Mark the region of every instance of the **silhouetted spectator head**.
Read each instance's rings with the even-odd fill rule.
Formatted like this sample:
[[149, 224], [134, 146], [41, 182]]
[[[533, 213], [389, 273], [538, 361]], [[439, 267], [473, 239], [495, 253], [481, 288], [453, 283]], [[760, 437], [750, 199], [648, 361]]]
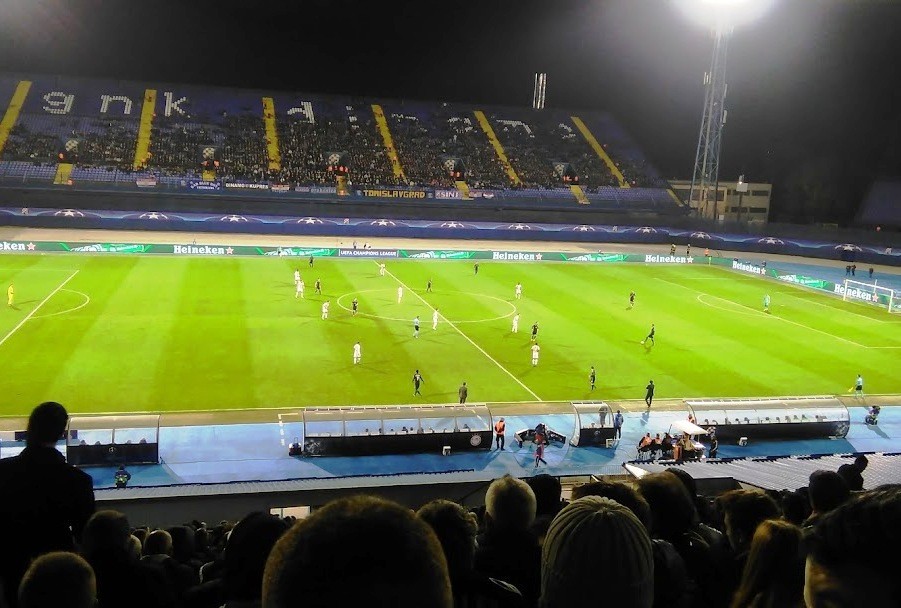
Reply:
[[429, 525], [435, 533], [443, 549], [447, 562], [451, 580], [458, 580], [472, 570], [475, 551], [478, 528], [475, 515], [457, 503], [442, 499], [436, 499], [422, 506], [417, 512], [417, 516]]
[[[603, 597], [604, 605], [618, 605], [642, 608], [652, 606], [654, 595], [654, 566], [651, 542], [646, 529], [630, 510], [616, 502], [606, 498], [589, 496], [574, 501], [562, 509], [550, 526], [542, 552], [541, 587], [540, 607], [548, 608], [598, 605], [599, 597]], [[596, 580], [600, 573], [612, 584], [603, 586], [603, 592], [588, 582]]]
[[765, 520], [778, 518], [780, 514], [779, 508], [776, 502], [763, 492], [750, 490], [730, 490], [716, 500], [722, 511], [726, 534], [730, 544], [737, 554], [742, 554], [750, 548], [750, 544], [758, 525]]
[[821, 515], [834, 509], [848, 500], [850, 492], [846, 483], [838, 473], [833, 471], [818, 470], [810, 474], [809, 481], [809, 492], [811, 508], [815, 514]]
[[61, 404], [54, 402], [44, 402], [37, 406], [30, 414], [27, 430], [27, 446], [54, 445], [64, 434], [68, 420], [68, 414], [66, 410]]
[[135, 561], [141, 559], [142, 555], [142, 545], [141, 541], [137, 537], [132, 534], [130, 534], [126, 544], [126, 547], [131, 558]]
[[451, 607], [453, 602], [446, 561], [440, 543], [431, 528], [410, 510], [390, 501], [374, 497], [359, 496], [334, 501], [294, 525], [275, 545], [266, 564], [263, 585], [263, 607], [268, 608], [286, 608], [302, 604], [309, 608], [343, 606], [390, 606], [394, 608]]
[[789, 522], [794, 524], [800, 526], [810, 514], [810, 507], [808, 498], [796, 491], [794, 492], [784, 492], [781, 497], [781, 507], [784, 519]]
[[854, 462], [841, 465], [837, 471], [851, 491], [861, 491], [863, 488], [863, 479], [862, 474], [868, 464], [868, 460], [865, 455], [860, 455], [855, 458]]
[[807, 537], [808, 556], [806, 565], [804, 594], [808, 608], [829, 608], [833, 606], [884, 606], [897, 605], [901, 590], [901, 581], [897, 574], [897, 556], [894, 548], [901, 546], [901, 484], [882, 487], [856, 495], [844, 504], [823, 516]]
[[531, 488], [523, 481], [513, 477], [508, 474], [492, 482], [487, 490], [485, 500], [486, 525], [492, 529], [513, 531], [518, 530], [527, 530], [533, 523], [536, 513], [536, 497]]
[[40, 556], [31, 563], [20, 584], [18, 591], [18, 608], [57, 608], [63, 606], [70, 608], [94, 608], [96, 604], [96, 581], [93, 569], [83, 558], [76, 554], [64, 552], [52, 552]]
[[146, 537], [143, 548], [143, 554], [146, 556], [159, 555], [172, 556], [173, 552], [173, 544], [171, 535], [166, 530], [155, 530]]
[[759, 524], [753, 536], [739, 587], [733, 598], [732, 607], [743, 608], [750, 606], [800, 606], [803, 600], [804, 574], [804, 555], [802, 547], [802, 532], [799, 526], [780, 520], [767, 520]]
[[609, 498], [624, 506], [630, 510], [650, 532], [652, 518], [649, 504], [639, 492], [632, 486], [621, 482], [610, 482], [601, 480], [576, 486], [572, 491], [572, 499], [576, 500], [588, 496], [595, 496]]
[[676, 476], [689, 493], [693, 500], [698, 496], [696, 480], [686, 471], [679, 467], [668, 467], [665, 472]]
[[650, 506], [652, 523], [651, 530], [653, 536], [669, 540], [675, 539], [689, 530], [697, 523], [698, 516], [693, 500], [688, 491], [678, 477], [666, 472], [648, 474], [637, 481], [637, 489]]
[[563, 506], [561, 502], [562, 490], [562, 486], [559, 479], [547, 474], [540, 474], [525, 480], [526, 484], [532, 489], [536, 499], [536, 516], [550, 515], [555, 516]]
[[855, 459], [854, 464], [858, 471], [862, 473], [866, 469], [868, 465], [868, 460], [866, 456], [860, 453]]
[[260, 600], [262, 587], [263, 575], [268, 557], [275, 544], [288, 529], [288, 524], [281, 519], [264, 512], [254, 512], [242, 519], [234, 528], [227, 542], [224, 554], [224, 580], [227, 599], [241, 601]]
[[177, 561], [184, 564], [190, 562], [194, 555], [195, 550], [194, 537], [194, 531], [192, 527], [181, 525], [183, 526], [174, 526], [167, 529], [172, 539], [173, 549], [172, 557]]
[[93, 514], [86, 524], [82, 534], [81, 552], [90, 562], [95, 558], [113, 557], [117, 558], [130, 555], [130, 529], [128, 521], [125, 515], [117, 511], [111, 510], [101, 510]]

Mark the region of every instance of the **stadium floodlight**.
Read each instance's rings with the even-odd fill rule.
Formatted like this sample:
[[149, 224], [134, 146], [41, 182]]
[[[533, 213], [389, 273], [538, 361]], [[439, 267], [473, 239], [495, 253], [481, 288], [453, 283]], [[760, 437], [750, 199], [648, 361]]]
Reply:
[[728, 30], [748, 24], [758, 19], [769, 10], [775, 0], [676, 0], [676, 3], [688, 19], [698, 25], [710, 30]]
[[718, 219], [717, 207], [719, 188], [719, 163], [722, 133], [727, 117], [727, 111], [725, 106], [727, 91], [726, 76], [727, 44], [729, 35], [735, 27], [747, 24], [760, 17], [767, 11], [774, 0], [675, 0], [689, 20], [705, 27], [713, 33], [714, 45], [710, 68], [704, 75], [705, 99], [689, 198], [690, 205], [696, 202], [696, 213], [700, 216], [711, 216], [714, 220]]

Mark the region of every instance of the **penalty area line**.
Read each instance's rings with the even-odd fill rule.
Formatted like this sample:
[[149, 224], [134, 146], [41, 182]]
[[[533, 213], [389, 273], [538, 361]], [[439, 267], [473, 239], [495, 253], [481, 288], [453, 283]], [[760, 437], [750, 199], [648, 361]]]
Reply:
[[[511, 378], [536, 400], [540, 402], [541, 398], [512, 373], [461, 330], [457, 325], [439, 313], [439, 316], [453, 329]], [[386, 268], [386, 273], [390, 276], [405, 289], [416, 297], [421, 301], [431, 310], [436, 310], [424, 298], [415, 291], [411, 289], [401, 280]], [[378, 265], [380, 262], [374, 262]]]
[[[774, 319], [809, 330], [840, 341], [862, 348], [872, 348], [866, 345], [834, 335], [825, 331], [810, 327], [801, 323], [778, 316], [769, 315], [764, 312], [741, 303], [724, 298], [688, 287], [657, 277], [657, 280], [666, 283], [716, 299], [729, 303], [759, 314], [764, 318]], [[737, 313], [739, 311], [732, 311]]]
[[76, 270], [70, 275], [48, 295], [35, 307], [14, 327], [0, 340], [0, 347], [17, 331], [30, 319], [36, 314], [38, 310], [58, 292], [64, 288], [66, 284], [78, 274], [79, 270]]

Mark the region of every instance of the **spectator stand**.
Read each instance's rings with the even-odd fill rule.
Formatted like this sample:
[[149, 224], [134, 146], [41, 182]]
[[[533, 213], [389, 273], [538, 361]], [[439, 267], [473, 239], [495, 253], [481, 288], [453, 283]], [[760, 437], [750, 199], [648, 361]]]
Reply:
[[65, 450], [68, 464], [85, 467], [90, 466], [108, 466], [150, 464], [159, 464], [160, 414], [140, 415], [73, 416], [69, 418]]

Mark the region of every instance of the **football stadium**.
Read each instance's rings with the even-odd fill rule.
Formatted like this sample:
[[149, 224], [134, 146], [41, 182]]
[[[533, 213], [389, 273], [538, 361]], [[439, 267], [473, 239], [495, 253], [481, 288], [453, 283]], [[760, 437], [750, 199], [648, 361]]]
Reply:
[[[684, 1], [669, 7], [702, 6], [699, 48], [714, 54], [703, 83], [704, 103], [692, 180], [673, 179], [660, 140], [649, 140], [623, 105], [547, 103], [548, 74], [534, 74], [532, 107], [476, 90], [443, 101], [437, 88], [373, 88], [352, 80], [322, 90], [272, 86], [239, 71], [231, 82], [161, 67], [162, 78], [122, 79], [115, 69], [46, 71], [27, 62], [0, 70], [0, 279], [8, 297], [0, 318], [0, 533], [15, 549], [0, 559], [0, 608], [43, 606], [356, 606], [603, 606], [776, 606], [893, 605], [900, 590], [884, 564], [874, 566], [879, 583], [863, 589], [860, 558], [897, 539], [901, 484], [901, 181], [901, 133], [884, 136], [885, 156], [861, 190], [846, 221], [804, 221], [835, 179], [805, 167], [803, 188], [776, 171], [772, 183], [749, 183], [719, 168], [726, 121], [725, 48], [764, 20], [795, 18], [778, 2]], [[651, 10], [612, 0], [598, 22], [642, 13], [629, 27], [659, 28]], [[855, 7], [852, 19], [899, 22], [901, 11]], [[586, 582], [599, 573], [616, 578], [618, 589], [597, 589]], [[364, 47], [331, 48], [336, 63]], [[283, 14], [298, 19], [311, 3]]]

